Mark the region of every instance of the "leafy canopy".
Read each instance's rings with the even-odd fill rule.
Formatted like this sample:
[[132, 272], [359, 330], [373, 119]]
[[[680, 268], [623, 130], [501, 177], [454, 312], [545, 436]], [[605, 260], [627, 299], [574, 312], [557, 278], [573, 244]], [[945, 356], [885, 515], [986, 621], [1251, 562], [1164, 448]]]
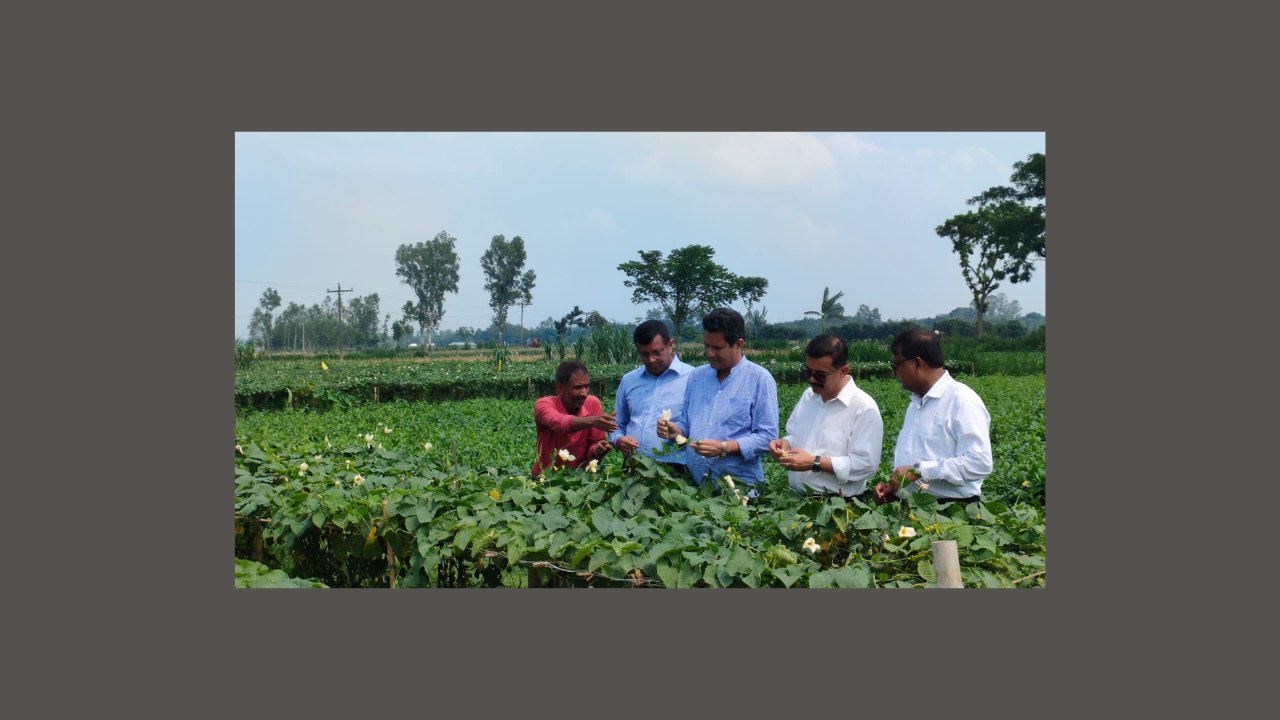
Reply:
[[714, 248], [701, 245], [691, 245], [674, 250], [664, 259], [661, 251], [638, 251], [641, 259], [620, 264], [617, 268], [628, 276], [623, 285], [634, 289], [632, 299], [634, 304], [658, 303], [676, 326], [670, 329], [677, 337], [686, 319], [693, 313], [725, 305], [740, 297], [738, 278], [713, 260]]

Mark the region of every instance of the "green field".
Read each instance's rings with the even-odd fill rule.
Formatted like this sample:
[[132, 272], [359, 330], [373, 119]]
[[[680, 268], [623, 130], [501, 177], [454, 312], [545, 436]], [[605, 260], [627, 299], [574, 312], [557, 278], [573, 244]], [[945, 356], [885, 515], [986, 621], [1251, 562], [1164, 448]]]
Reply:
[[[388, 585], [389, 558], [396, 559], [397, 586], [520, 585], [528, 573], [522, 562], [550, 562], [557, 567], [538, 570], [576, 584], [698, 586], [922, 586], [931, 583], [930, 539], [957, 539], [966, 585], [1027, 587], [1044, 585], [1045, 376], [957, 377], [977, 391], [991, 412], [995, 472], [984, 481], [984, 504], [933, 515], [929, 497], [911, 508], [846, 505], [840, 500], [803, 501], [786, 486], [785, 471], [769, 460], [760, 504], [742, 507], [727, 486], [694, 489], [653, 467], [623, 477], [617, 453], [611, 453], [595, 475], [580, 470], [548, 475], [546, 486], [523, 478], [533, 461], [534, 431], [531, 400], [483, 398], [448, 402], [347, 402], [345, 410], [236, 411], [236, 557], [255, 557], [292, 577], [315, 579], [331, 587]], [[887, 477], [908, 396], [893, 379], [863, 378], [858, 384], [878, 401], [886, 425], [880, 479]], [[804, 387], [784, 384], [778, 388], [782, 426]], [[824, 548], [815, 555], [801, 549], [810, 536]], [[362, 383], [360, 366], [349, 363], [346, 378]], [[467, 378], [482, 378], [483, 370], [472, 363]], [[916, 532], [915, 538], [896, 539], [904, 526]], [[259, 382], [261, 363], [244, 379]]]

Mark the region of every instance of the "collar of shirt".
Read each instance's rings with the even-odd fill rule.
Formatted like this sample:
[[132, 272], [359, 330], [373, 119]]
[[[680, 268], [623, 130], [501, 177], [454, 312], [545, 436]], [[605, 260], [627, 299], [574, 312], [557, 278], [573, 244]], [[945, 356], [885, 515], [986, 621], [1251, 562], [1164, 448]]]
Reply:
[[940, 399], [955, 381], [950, 375], [945, 369], [943, 374], [923, 397], [912, 392], [912, 399], [917, 406], [923, 406], [926, 398]]

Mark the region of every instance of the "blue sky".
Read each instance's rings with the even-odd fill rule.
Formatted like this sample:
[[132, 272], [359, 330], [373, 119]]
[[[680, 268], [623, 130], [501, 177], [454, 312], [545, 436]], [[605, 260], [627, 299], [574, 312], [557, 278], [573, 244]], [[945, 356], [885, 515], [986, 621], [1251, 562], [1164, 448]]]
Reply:
[[[946, 218], [969, 209], [964, 200], [992, 186], [1006, 184], [1014, 162], [1045, 149], [1045, 133], [854, 133], [613, 134], [609, 133], [235, 134], [235, 335], [246, 336], [249, 316], [266, 286], [277, 288], [284, 302], [313, 305], [339, 283], [361, 295], [378, 292], [383, 312], [398, 320], [401, 306], [414, 295], [395, 274], [394, 253], [398, 245], [429, 240], [442, 230], [456, 237], [461, 266], [458, 295], [448, 295], [442, 327], [488, 326], [492, 318], [479, 260], [494, 235], [522, 236], [538, 280], [524, 324], [562, 316], [576, 305], [623, 322], [642, 316], [649, 306], [634, 305], [618, 264], [638, 259], [637, 250], [670, 250], [690, 244], [712, 245], [718, 262], [736, 274], [765, 276], [771, 283], [763, 302], [771, 322], [795, 319], [819, 306], [824, 285], [845, 293], [842, 302], [850, 314], [862, 303], [879, 308], [882, 318], [929, 317], [971, 302], [950, 243], [933, 232]], [[1045, 262], [1039, 262], [1032, 282], [999, 288], [1027, 312], [1045, 312]], [[508, 321], [518, 323], [518, 306]]]

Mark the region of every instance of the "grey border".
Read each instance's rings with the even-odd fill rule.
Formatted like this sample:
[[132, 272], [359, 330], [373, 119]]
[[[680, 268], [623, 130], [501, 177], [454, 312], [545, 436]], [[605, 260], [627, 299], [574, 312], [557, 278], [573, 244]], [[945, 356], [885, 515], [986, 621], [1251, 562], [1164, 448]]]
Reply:
[[[387, 684], [413, 677], [427, 687], [455, 690], [460, 710], [486, 704], [485, 681], [547, 701], [602, 695], [595, 687], [624, 688], [645, 674], [617, 674], [615, 667], [652, 668], [672, 679], [661, 688], [696, 708], [715, 678], [731, 677], [750, 691], [756, 667], [803, 687], [807, 668], [834, 669], [815, 678], [884, 676], [889, 694], [901, 698], [899, 654], [963, 683], [978, 672], [1001, 707], [1045, 707], [1042, 685], [1072, 677], [1098, 656], [1080, 640], [1117, 627], [1114, 613], [1088, 599], [1122, 578], [1094, 559], [1123, 554], [1108, 528], [1120, 513], [1108, 500], [1138, 495], [1125, 485], [1134, 441], [1154, 443], [1157, 429], [1131, 425], [1114, 366], [1097, 358], [1122, 354], [1092, 319], [1114, 311], [1115, 298], [1083, 290], [1124, 280], [1135, 298], [1148, 278], [1125, 278], [1111, 263], [1141, 264], [1149, 251], [1139, 243], [1110, 244], [1106, 227], [1133, 229], [1132, 205], [1163, 200], [1156, 184], [1132, 182], [1133, 158], [1122, 154], [1141, 135], [1117, 134], [1114, 114], [1100, 119], [1099, 108], [1131, 107], [1127, 76], [1104, 71], [1142, 43], [1091, 49], [1083, 67], [1068, 64], [1080, 25], [1021, 6], [1000, 6], [1016, 23], [948, 7], [900, 12], [823, 4], [802, 8], [736, 2], [731, 8], [681, 5], [619, 9], [580, 4], [558, 14], [542, 5], [419, 12], [417, 22], [336, 5], [229, 12], [220, 21], [173, 14], [165, 31], [104, 32], [120, 15], [79, 17], [98, 34], [64, 49], [88, 74], [70, 83], [62, 66], [34, 71], [51, 88], [101, 91], [105, 67], [125, 78], [98, 107], [128, 110], [126, 122], [111, 113], [90, 113], [99, 173], [67, 235], [94, 249], [115, 217], [129, 286], [108, 300], [119, 309], [151, 307], [162, 297], [156, 327], [222, 326], [224, 279], [208, 269], [225, 266], [230, 220], [227, 164], [233, 130], [381, 128], [590, 130], [717, 129], [1053, 129], [1055, 150], [1055, 235], [1068, 238], [1055, 253], [1055, 274], [1066, 279], [1055, 306], [1054, 385], [1055, 462], [1053, 592], [948, 594], [944, 611], [934, 593], [690, 593], [658, 597], [610, 592], [603, 599], [494, 592], [378, 593], [236, 593], [209, 568], [225, 562], [223, 491], [214, 459], [226, 452], [215, 410], [226, 405], [226, 386], [206, 380], [225, 371], [224, 340], [196, 331], [181, 365], [150, 363], [140, 378], [138, 354], [121, 345], [114, 324], [95, 334], [101, 375], [122, 379], [112, 402], [82, 409], [96, 422], [146, 440], [147, 467], [113, 464], [102, 477], [125, 487], [145, 473], [148, 493], [94, 491], [97, 517], [127, 518], [146, 543], [107, 544], [111, 564], [139, 569], [102, 575], [144, 593], [98, 600], [122, 627], [141, 621], [161, 631], [133, 641], [100, 670], [106, 677], [152, 667], [151, 700], [189, 708], [196, 688], [245, 708], [253, 698], [301, 707], [351, 687], [382, 709], [400, 698]], [[1081, 395], [1111, 388], [1115, 412], [1099, 414]], [[70, 270], [83, 288], [103, 282], [97, 264]], [[122, 451], [115, 439], [89, 443], [98, 458], [120, 458]], [[34, 169], [48, 158], [38, 146], [17, 158]], [[1016, 62], [1026, 49], [1047, 52], [1049, 62]], [[83, 311], [80, 301], [54, 304], [66, 318]], [[126, 219], [143, 197], [148, 223]], [[1168, 260], [1192, 274], [1193, 255]], [[80, 368], [79, 359], [52, 365], [58, 371]], [[448, 667], [470, 687], [448, 683]], [[50, 624], [66, 620], [51, 604]]]

